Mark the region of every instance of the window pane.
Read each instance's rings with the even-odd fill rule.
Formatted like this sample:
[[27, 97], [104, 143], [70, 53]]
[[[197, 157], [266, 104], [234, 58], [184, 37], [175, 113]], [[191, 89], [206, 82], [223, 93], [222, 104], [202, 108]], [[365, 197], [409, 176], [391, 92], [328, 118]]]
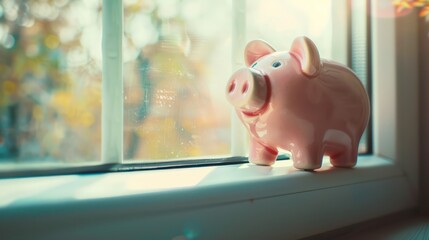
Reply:
[[[296, 1], [272, 0], [268, 1], [260, 0], [247, 1], [247, 40], [259, 39], [263, 39], [268, 42], [279, 51], [285, 51], [289, 49], [292, 42], [297, 36], [307, 36], [313, 40], [317, 46], [322, 58], [332, 59], [332, 11], [331, 0], [318, 0]], [[345, 31], [343, 34], [347, 34]]]
[[[224, 86], [230, 75], [235, 69], [231, 68], [233, 10], [231, 1], [210, 1], [206, 0], [162, 1], [138, 2], [129, 0], [125, 2], [125, 80], [125, 107], [124, 159], [129, 160], [166, 159], [230, 155], [231, 138], [230, 133], [232, 128], [238, 126], [231, 126], [232, 107], [225, 101]], [[275, 0], [271, 1], [253, 0], [245, 2], [246, 23], [244, 27], [247, 41], [254, 39], [264, 39], [280, 50], [287, 50], [295, 37], [302, 35], [308, 36], [315, 41], [323, 58], [331, 59], [335, 56], [347, 56], [346, 49], [333, 48], [332, 29], [333, 4], [332, 0], [312, 1], [293, 1]], [[337, 61], [347, 64], [343, 57]], [[348, 36], [346, 30], [342, 34]]]
[[222, 0], [214, 2], [205, 0], [161, 1], [146, 2], [124, 1], [125, 11], [124, 82], [125, 88], [124, 110], [125, 114], [124, 153], [125, 160], [142, 159], [165, 159], [227, 155], [230, 151], [230, 115], [231, 109], [224, 98], [224, 88], [231, 72], [231, 1]]
[[[347, 25], [343, 28], [340, 22], [348, 20], [346, 15], [344, 14], [345, 19], [339, 19], [333, 20], [333, 16], [342, 15], [341, 11], [346, 11], [346, 3], [336, 0], [319, 0], [297, 1], [271, 0], [269, 2], [261, 0], [248, 1], [247, 10], [247, 40], [258, 39], [264, 39], [274, 46], [278, 50], [288, 50], [295, 37], [305, 35], [312, 39], [317, 46], [321, 57], [327, 59], [331, 59], [346, 65], [353, 69], [366, 88], [368, 86], [367, 71], [367, 66], [368, 56], [367, 27], [366, 0], [356, 0], [352, 1], [352, 15], [351, 22], [349, 26], [351, 31], [351, 38], [349, 42], [339, 44], [351, 47], [351, 60], [348, 64], [347, 48], [342, 48], [338, 46], [334, 46], [334, 42], [338, 44], [339, 39], [333, 39], [333, 36], [347, 36]], [[361, 139], [359, 147], [359, 153], [366, 153], [368, 150], [368, 131], [365, 131]], [[333, 33], [333, 26], [337, 32]], [[342, 38], [347, 42], [347, 37]]]
[[101, 89], [101, 8], [100, 1], [76, 0], [50, 1], [34, 0], [22, 1], [0, 0], [0, 164], [0, 168], [10, 166], [14, 163], [68, 163], [96, 161], [100, 159], [100, 133]]

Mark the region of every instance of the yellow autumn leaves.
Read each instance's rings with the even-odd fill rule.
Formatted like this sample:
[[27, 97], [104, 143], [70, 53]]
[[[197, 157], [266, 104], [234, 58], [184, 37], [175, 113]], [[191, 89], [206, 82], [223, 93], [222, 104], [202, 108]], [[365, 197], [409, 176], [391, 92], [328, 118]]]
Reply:
[[421, 8], [419, 11], [419, 16], [423, 17], [428, 15], [429, 13], [429, 0], [394, 0], [393, 3], [393, 4], [395, 7], [397, 13], [400, 13], [406, 10], [408, 10], [415, 7], [416, 8]]
[[58, 91], [54, 92], [52, 96], [50, 101], [50, 105], [61, 115], [69, 126], [73, 127], [88, 127], [94, 124], [95, 119], [94, 110], [101, 108], [101, 95], [100, 88], [89, 88], [80, 93], [76, 94], [70, 91]]

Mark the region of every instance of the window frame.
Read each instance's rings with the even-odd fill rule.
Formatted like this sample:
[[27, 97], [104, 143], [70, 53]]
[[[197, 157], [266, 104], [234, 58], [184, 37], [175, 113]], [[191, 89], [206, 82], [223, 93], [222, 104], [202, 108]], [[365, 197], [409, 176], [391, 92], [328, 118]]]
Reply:
[[[417, 15], [413, 13], [406, 16], [391, 19], [373, 18], [371, 35], [372, 45], [373, 144], [373, 155], [359, 157], [356, 169], [332, 169], [327, 165], [320, 171], [313, 173], [295, 170], [289, 161], [278, 162], [272, 167], [255, 166], [248, 164], [132, 172], [5, 179], [0, 180], [0, 198], [3, 202], [0, 206], [0, 233], [12, 239], [24, 239], [30, 237], [34, 239], [75, 239], [89, 236], [109, 238], [123, 237], [125, 232], [130, 239], [140, 239], [145, 236], [154, 239], [207, 238], [211, 239], [232, 238], [302, 238], [404, 210], [416, 207], [419, 193], [418, 178], [418, 86]], [[372, 14], [376, 14], [378, 1], [371, 1]], [[178, 181], [164, 181], [167, 175], [176, 176]], [[25, 192], [19, 190], [19, 186], [27, 186]], [[398, 58], [382, 58], [388, 54]], [[99, 194], [94, 190], [103, 190]]]

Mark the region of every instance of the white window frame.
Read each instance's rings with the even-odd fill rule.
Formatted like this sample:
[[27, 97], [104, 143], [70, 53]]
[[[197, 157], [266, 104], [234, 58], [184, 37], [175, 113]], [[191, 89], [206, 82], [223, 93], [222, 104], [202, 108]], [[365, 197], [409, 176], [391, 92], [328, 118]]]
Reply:
[[[419, 193], [418, 178], [418, 133], [417, 16], [413, 13], [398, 19], [388, 19], [374, 18], [372, 28], [373, 110], [374, 142], [374, 154], [370, 156], [360, 156], [356, 169], [331, 169], [328, 164], [316, 173], [295, 170], [289, 161], [279, 161], [272, 167], [255, 166], [250, 164], [114, 173], [21, 178], [0, 180], [0, 234], [6, 239], [82, 239], [89, 238], [117, 239], [125, 237], [129, 239], [220, 239], [292, 239], [305, 237], [416, 207]], [[112, 12], [121, 1], [104, 0], [105, 12], [108, 8], [106, 3], [112, 4]], [[121, 148], [104, 152], [122, 158]], [[107, 88], [106, 92], [113, 91], [118, 95], [120, 90]], [[118, 61], [114, 54], [109, 61]], [[376, 0], [372, 7], [375, 15]], [[386, 54], [397, 58], [385, 58]], [[118, 161], [109, 157], [107, 161]], [[115, 119], [115, 126], [121, 120]], [[118, 147], [112, 143], [106, 146]], [[112, 68], [118, 67], [112, 62]]]

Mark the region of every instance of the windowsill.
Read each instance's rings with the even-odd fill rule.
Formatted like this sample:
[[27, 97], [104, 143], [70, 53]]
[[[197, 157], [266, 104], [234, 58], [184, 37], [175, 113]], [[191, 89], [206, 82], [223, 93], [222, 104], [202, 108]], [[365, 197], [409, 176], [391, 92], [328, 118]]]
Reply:
[[[161, 170], [113, 173], [54, 176], [10, 179], [0, 180], [0, 193], [5, 196], [0, 197], [0, 208], [26, 205], [45, 204], [54, 201], [72, 202], [76, 200], [93, 199], [99, 199], [140, 195], [149, 197], [160, 193], [173, 191], [182, 192], [219, 188], [224, 190], [231, 187], [234, 191], [228, 197], [223, 194], [221, 202], [236, 201], [282, 195], [333, 187], [354, 184], [367, 181], [376, 180], [400, 176], [404, 173], [390, 161], [379, 157], [369, 156], [361, 156], [355, 169], [348, 169], [332, 168], [326, 158], [322, 168], [314, 172], [309, 172], [298, 170], [292, 167], [292, 161], [279, 161], [273, 166], [269, 167], [247, 164]], [[211, 196], [203, 195], [206, 200], [202, 199], [206, 205], [210, 199], [214, 200]], [[235, 189], [235, 188], [249, 184], [250, 188]], [[257, 185], [262, 185], [260, 190]], [[51, 193], [46, 195], [46, 191]]]
[[[132, 235], [144, 230], [143, 226], [132, 228], [137, 220], [143, 224], [146, 217], [150, 227], [153, 223], [151, 219], [162, 219], [161, 223], [174, 222], [178, 227], [194, 214], [200, 222], [209, 218], [213, 221], [228, 221], [228, 213], [245, 214], [239, 219], [250, 217], [252, 221], [260, 221], [253, 217], [291, 222], [297, 218], [303, 218], [298, 221], [307, 225], [306, 232], [297, 232], [300, 228], [287, 230], [287, 236], [303, 237], [372, 218], [412, 207], [415, 203], [406, 178], [401, 170], [389, 160], [373, 156], [361, 156], [355, 169], [343, 169], [331, 168], [327, 160], [321, 170], [314, 172], [307, 172], [294, 169], [291, 161], [278, 161], [273, 167], [265, 167], [248, 164], [131, 172], [22, 178], [0, 180], [0, 232], [17, 236], [28, 234], [44, 238], [71, 233], [75, 238], [88, 231], [97, 236], [104, 236], [98, 226], [121, 218]], [[78, 225], [92, 219], [91, 223], [94, 229], [69, 232], [71, 227], [60, 225], [54, 233], [47, 226], [54, 224], [67, 223], [67, 218], [73, 218]], [[27, 219], [40, 218], [39, 224], [31, 221], [35, 233], [18, 231], [19, 227], [29, 223]], [[153, 232], [149, 236], [176, 236], [177, 230], [172, 228], [171, 232]], [[311, 221], [326, 221], [318, 226], [310, 226]], [[275, 232], [286, 229], [270, 229], [270, 234], [276, 234]], [[247, 234], [241, 233], [236, 236], [246, 236], [253, 230], [247, 230]], [[205, 215], [207, 211], [215, 209], [216, 213]], [[215, 216], [224, 210], [226, 215]], [[204, 229], [204, 224], [199, 223], [207, 233], [210, 229]], [[255, 211], [250, 214], [246, 208]], [[315, 213], [308, 219], [309, 213]], [[342, 215], [351, 216], [345, 219]], [[269, 225], [277, 226], [270, 221]], [[254, 209], [259, 204], [260, 208]]]

